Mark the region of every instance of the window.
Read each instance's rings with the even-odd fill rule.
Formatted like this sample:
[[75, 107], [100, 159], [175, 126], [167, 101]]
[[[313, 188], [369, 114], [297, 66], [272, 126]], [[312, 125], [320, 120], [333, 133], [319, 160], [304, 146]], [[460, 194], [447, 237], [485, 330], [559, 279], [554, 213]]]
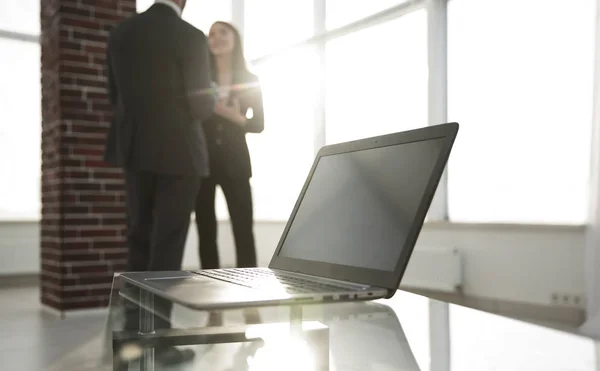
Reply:
[[460, 222], [491, 222], [580, 224], [585, 222], [590, 152], [594, 48], [595, 2], [591, 0], [569, 2], [537, 0], [524, 1], [454, 0], [449, 3], [448, 59], [449, 77], [449, 120], [460, 122], [461, 128], [450, 159], [448, 193], [450, 219]]
[[[197, 0], [193, 1], [191, 0], [186, 3], [186, 6], [182, 14], [182, 18], [207, 34], [212, 24], [216, 21], [223, 21], [230, 22], [232, 16], [231, 1], [221, 0], [216, 0], [208, 1], [204, 0], [200, 1]], [[142, 12], [146, 10], [154, 4], [155, 0], [137, 0], [137, 11]]]
[[136, 9], [138, 13], [140, 13], [146, 11], [149, 7], [153, 5], [155, 1], [153, 0], [136, 0]]
[[422, 9], [394, 20], [333, 40], [326, 45], [326, 140], [328, 144], [395, 132], [427, 125], [427, 93], [428, 89], [426, 12]]
[[187, 21], [208, 35], [211, 25], [216, 21], [220, 21], [231, 22], [232, 18], [232, 1], [216, 0], [209, 1], [203, 0], [201, 1], [188, 1], [183, 13], [183, 19]]
[[359, 20], [400, 4], [406, 2], [406, 0], [372, 0], [368, 1], [360, 0], [326, 0], [326, 28], [329, 30], [334, 29]]
[[40, 0], [2, 0], [0, 3], [0, 30], [15, 32], [33, 35], [40, 35]]
[[280, 47], [285, 47], [313, 36], [313, 2], [304, 0], [245, 0], [245, 52], [249, 60], [261, 57], [274, 51]]
[[9, 220], [38, 219], [40, 215], [41, 133], [41, 99], [40, 76], [40, 44], [0, 38], [0, 55], [11, 57], [0, 59], [0, 127], [0, 173], [2, 177], [0, 184], [0, 220]]
[[247, 136], [253, 165], [253, 176], [252, 180], [255, 211], [255, 218], [262, 220], [287, 220], [303, 185], [313, 160], [314, 152], [314, 116], [318, 82], [316, 81], [318, 60], [313, 48], [302, 48], [281, 56], [271, 58], [256, 66], [255, 71], [259, 76], [263, 93], [265, 116], [265, 131], [261, 134]]
[[[247, 138], [253, 166], [253, 176], [252, 181], [256, 220], [287, 220], [297, 198], [312, 163], [314, 151], [313, 126], [318, 84], [317, 55], [312, 47], [305, 47], [270, 57], [253, 66], [252, 70], [259, 76], [263, 95], [265, 114], [265, 131], [260, 134], [249, 134]], [[260, 57], [277, 49], [311, 37], [313, 33], [313, 3], [305, 1], [247, 0], [245, 4], [245, 53], [249, 60]], [[266, 16], [274, 13], [278, 16]]]
[[[39, 43], [16, 40], [0, 37], [0, 55], [6, 56], [0, 60], [0, 131], [0, 172], [2, 176], [0, 183], [0, 220], [9, 220], [38, 219], [40, 215], [41, 125], [40, 49]], [[0, 30], [31, 35], [40, 35], [40, 0], [9, 0], [0, 2]], [[15, 158], [20, 160], [15, 162]]]

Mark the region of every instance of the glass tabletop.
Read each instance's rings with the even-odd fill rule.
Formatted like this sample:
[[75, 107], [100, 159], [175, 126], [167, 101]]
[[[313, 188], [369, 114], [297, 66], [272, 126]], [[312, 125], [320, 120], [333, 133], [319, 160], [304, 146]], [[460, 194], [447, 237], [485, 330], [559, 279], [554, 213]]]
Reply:
[[114, 279], [105, 337], [104, 368], [119, 370], [349, 370], [417, 370], [429, 371], [448, 370], [470, 371], [491, 370], [555, 370], [600, 371], [600, 342], [577, 334], [517, 320], [435, 300], [400, 290], [390, 299], [371, 301], [253, 308], [206, 312], [183, 307], [124, 283], [117, 274]]

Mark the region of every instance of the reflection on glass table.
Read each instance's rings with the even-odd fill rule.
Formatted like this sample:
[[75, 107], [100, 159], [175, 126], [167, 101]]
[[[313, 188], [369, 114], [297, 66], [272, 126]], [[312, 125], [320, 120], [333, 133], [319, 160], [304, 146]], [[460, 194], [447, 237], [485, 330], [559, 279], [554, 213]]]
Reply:
[[[114, 281], [105, 337], [105, 350], [102, 369], [135, 370], [329, 370], [383, 370], [434, 371], [431, 365], [445, 361], [445, 370], [560, 370], [597, 371], [599, 342], [582, 336], [471, 309], [432, 300], [422, 296], [400, 291], [391, 299], [374, 301], [286, 306], [207, 312], [190, 309], [168, 302], [132, 287], [125, 287], [117, 275]], [[449, 334], [435, 321], [430, 322], [430, 312], [446, 308]], [[173, 354], [191, 354], [191, 358], [175, 365]], [[137, 313], [136, 323], [127, 324], [127, 311]], [[176, 350], [168, 358], [161, 354], [166, 349]], [[148, 321], [153, 321], [153, 330], [148, 332]]]

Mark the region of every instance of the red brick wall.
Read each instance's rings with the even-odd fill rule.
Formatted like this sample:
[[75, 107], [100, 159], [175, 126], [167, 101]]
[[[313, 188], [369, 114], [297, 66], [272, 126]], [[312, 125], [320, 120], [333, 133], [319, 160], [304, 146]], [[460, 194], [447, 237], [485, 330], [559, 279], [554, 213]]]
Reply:
[[41, 302], [61, 311], [107, 305], [113, 272], [124, 270], [126, 264], [124, 189], [121, 171], [108, 167], [102, 161], [104, 141], [110, 120], [111, 112], [107, 91], [105, 48], [109, 30], [121, 20], [135, 12], [135, 0], [41, 0], [42, 54], [42, 159]]

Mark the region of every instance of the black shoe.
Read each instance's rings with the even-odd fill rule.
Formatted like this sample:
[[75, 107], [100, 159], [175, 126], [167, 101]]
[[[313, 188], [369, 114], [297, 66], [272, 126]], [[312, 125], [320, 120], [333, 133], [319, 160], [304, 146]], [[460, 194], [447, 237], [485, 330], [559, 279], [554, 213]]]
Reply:
[[155, 350], [155, 361], [159, 364], [165, 366], [169, 366], [176, 365], [189, 362], [193, 360], [195, 356], [195, 352], [190, 349], [178, 349], [174, 347], [169, 347], [167, 348], [159, 349]]

